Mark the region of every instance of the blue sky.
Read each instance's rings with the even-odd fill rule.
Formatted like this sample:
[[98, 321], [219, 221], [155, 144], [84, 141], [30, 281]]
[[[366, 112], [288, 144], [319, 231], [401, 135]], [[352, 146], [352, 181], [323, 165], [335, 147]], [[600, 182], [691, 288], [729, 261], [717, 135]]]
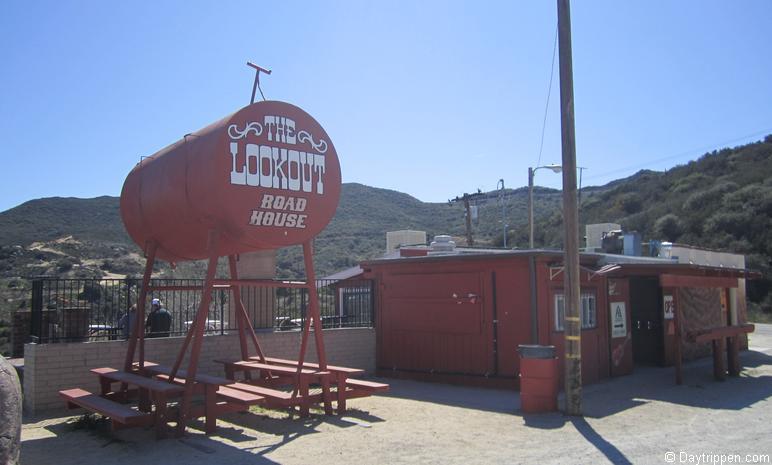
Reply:
[[[509, 188], [527, 184], [527, 167], [560, 161], [560, 130], [557, 62], [541, 158], [539, 150], [556, 30], [555, 1], [461, 1], [208, 2], [8, 1], [0, 3], [0, 158], [0, 211], [39, 197], [119, 195], [124, 178], [138, 160], [249, 103], [253, 74], [244, 64], [248, 59], [274, 71], [262, 80], [266, 98], [291, 102], [305, 109], [324, 126], [338, 150], [344, 180], [405, 192], [425, 201], [443, 201], [464, 192], [495, 189], [501, 177]], [[772, 131], [772, 67], [770, 58], [772, 1], [578, 2], [572, 3], [577, 161], [584, 168], [584, 185], [599, 185], [643, 169], [665, 169], [696, 158], [706, 151], [760, 139]], [[561, 177], [543, 169], [537, 176], [537, 184], [560, 188]]]

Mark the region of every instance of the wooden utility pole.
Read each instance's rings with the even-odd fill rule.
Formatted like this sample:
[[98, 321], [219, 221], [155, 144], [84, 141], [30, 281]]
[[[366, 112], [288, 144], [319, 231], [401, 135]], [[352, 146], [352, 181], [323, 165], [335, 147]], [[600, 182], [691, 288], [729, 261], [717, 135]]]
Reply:
[[578, 205], [577, 196], [575, 135], [570, 10], [569, 0], [558, 0], [559, 62], [560, 87], [563, 184], [564, 242], [564, 293], [565, 319], [564, 324], [565, 346], [565, 389], [566, 415], [582, 415], [581, 339], [580, 298], [580, 273], [578, 239]]
[[462, 201], [465, 209], [465, 219], [466, 231], [467, 245], [470, 247], [474, 246], [474, 242], [472, 230], [471, 219], [471, 209], [470, 200], [480, 197], [485, 197], [478, 189], [478, 192], [473, 194], [464, 193], [461, 197], [457, 196], [455, 199], [449, 200], [449, 203]]
[[467, 246], [472, 247], [474, 243], [471, 226], [471, 213], [470, 209], [469, 196], [464, 193], [463, 200], [465, 211], [465, 219], [467, 242]]

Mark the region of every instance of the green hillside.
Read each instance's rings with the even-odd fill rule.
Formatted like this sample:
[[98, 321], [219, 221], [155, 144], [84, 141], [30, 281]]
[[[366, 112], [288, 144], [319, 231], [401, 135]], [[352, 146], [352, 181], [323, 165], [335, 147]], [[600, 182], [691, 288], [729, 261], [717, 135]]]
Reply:
[[[90, 277], [101, 272], [136, 275], [142, 272], [141, 252], [125, 232], [120, 217], [118, 197], [105, 197], [90, 199], [56, 198], [37, 199], [0, 213], [0, 278], [23, 277], [40, 274], [66, 274], [73, 277]], [[318, 275], [326, 275], [357, 264], [361, 260], [379, 257], [385, 250], [385, 231], [403, 229], [425, 230], [430, 238], [437, 234], [452, 234], [465, 244], [464, 210], [460, 203], [424, 203], [404, 193], [346, 182], [342, 187], [340, 204], [330, 224], [316, 239], [315, 267]], [[501, 206], [496, 195], [490, 199], [479, 199], [472, 203], [478, 207], [479, 219], [474, 225], [475, 241], [482, 246], [501, 240]], [[304, 275], [300, 246], [279, 250], [278, 273], [281, 278], [298, 278]], [[506, 210], [509, 216], [519, 212], [509, 223], [522, 226], [526, 224], [527, 189], [506, 192]], [[561, 197], [557, 191], [537, 188], [537, 211], [546, 216], [557, 207]], [[203, 263], [179, 264], [176, 276], [197, 275], [203, 270]], [[94, 266], [93, 260], [105, 259]], [[158, 270], [168, 270], [162, 263]]]
[[618, 182], [606, 189], [586, 195], [582, 207], [581, 220], [585, 222], [597, 222], [604, 218], [622, 224], [625, 229], [641, 231], [644, 240], [655, 239], [675, 241], [719, 250], [745, 254], [747, 259], [746, 266], [762, 272], [765, 279], [752, 281], [748, 283], [749, 299], [764, 306], [768, 311], [772, 308], [772, 296], [770, 289], [772, 270], [770, 259], [772, 255], [772, 136], [767, 136], [764, 142], [710, 152], [697, 160], [664, 172], [643, 171], [622, 182]]
[[48, 241], [71, 235], [84, 240], [96, 240], [127, 244], [131, 242], [120, 219], [119, 203], [116, 197], [103, 196], [91, 199], [53, 197], [29, 201], [7, 211], [0, 213], [0, 246], [11, 245], [27, 245], [33, 242]]

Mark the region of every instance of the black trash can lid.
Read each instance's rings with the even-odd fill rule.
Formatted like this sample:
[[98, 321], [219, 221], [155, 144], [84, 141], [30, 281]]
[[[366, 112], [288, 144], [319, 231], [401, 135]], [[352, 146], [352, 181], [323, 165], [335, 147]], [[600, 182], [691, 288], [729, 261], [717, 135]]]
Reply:
[[551, 345], [538, 345], [520, 344], [517, 350], [521, 357], [526, 358], [549, 359], [555, 357], [555, 346]]

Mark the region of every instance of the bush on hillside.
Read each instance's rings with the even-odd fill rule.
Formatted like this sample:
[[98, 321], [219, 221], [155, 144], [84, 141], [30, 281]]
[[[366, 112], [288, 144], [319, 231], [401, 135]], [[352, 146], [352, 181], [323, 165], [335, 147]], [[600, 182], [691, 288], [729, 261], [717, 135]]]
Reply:
[[669, 213], [656, 220], [653, 227], [655, 236], [667, 241], [676, 242], [683, 232], [683, 227], [679, 218], [676, 214]]

